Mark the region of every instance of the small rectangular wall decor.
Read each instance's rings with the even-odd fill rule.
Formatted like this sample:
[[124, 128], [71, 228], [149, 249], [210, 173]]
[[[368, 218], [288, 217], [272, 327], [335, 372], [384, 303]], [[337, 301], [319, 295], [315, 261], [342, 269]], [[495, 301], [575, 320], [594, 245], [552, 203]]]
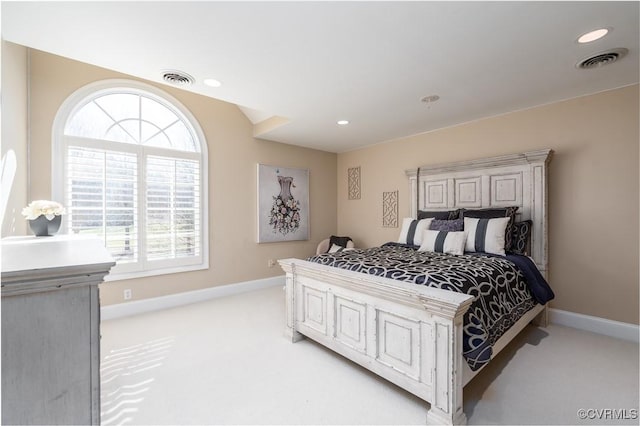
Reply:
[[310, 228], [309, 221], [309, 170], [280, 167], [258, 164], [257, 176], [258, 184], [258, 243], [278, 242], [302, 240], [308, 240]]
[[360, 167], [348, 168], [348, 199], [353, 200], [361, 198], [361, 184]]
[[383, 227], [390, 227], [394, 228], [398, 227], [398, 190], [390, 192], [383, 192]]

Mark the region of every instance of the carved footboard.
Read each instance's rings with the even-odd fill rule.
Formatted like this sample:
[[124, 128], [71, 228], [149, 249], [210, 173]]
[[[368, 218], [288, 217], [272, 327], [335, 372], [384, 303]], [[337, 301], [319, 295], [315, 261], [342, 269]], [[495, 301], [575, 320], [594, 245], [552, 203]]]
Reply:
[[286, 273], [286, 333], [295, 343], [305, 335], [432, 404], [427, 416], [427, 424], [466, 424], [462, 400], [463, 390], [462, 319], [472, 300], [472, 296], [334, 268], [298, 259], [286, 259], [278, 261]]

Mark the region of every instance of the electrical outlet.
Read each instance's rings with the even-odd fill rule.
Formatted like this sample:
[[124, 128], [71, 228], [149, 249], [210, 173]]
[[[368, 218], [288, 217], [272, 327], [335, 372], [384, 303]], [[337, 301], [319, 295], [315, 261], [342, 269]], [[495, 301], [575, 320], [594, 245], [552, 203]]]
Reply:
[[124, 300], [130, 300], [132, 297], [132, 290], [130, 289], [125, 289], [124, 292], [123, 297], [124, 295]]
[[268, 262], [268, 267], [271, 268], [275, 266], [276, 265], [276, 261], [273, 259], [269, 259]]

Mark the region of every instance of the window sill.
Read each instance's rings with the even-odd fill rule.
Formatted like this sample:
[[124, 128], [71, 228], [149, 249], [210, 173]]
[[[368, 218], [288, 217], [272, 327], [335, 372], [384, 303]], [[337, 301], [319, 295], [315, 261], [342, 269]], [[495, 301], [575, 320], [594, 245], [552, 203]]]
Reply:
[[163, 275], [209, 269], [208, 261], [202, 264], [179, 266], [143, 271], [111, 273], [105, 277], [104, 281], [106, 282], [126, 280]]

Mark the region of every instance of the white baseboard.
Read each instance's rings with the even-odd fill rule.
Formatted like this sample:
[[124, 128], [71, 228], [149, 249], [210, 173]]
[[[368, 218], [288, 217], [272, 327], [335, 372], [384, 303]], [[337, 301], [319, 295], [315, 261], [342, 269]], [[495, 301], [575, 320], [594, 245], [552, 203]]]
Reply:
[[592, 332], [635, 342], [639, 342], [640, 327], [637, 325], [611, 320], [603, 318], [550, 308], [548, 313], [550, 322], [556, 324], [570, 327]]
[[212, 299], [241, 293], [280, 285], [284, 287], [285, 281], [285, 275], [280, 276], [256, 280], [192, 291], [136, 301], [125, 303], [110, 305], [101, 308], [101, 320], [107, 320], [114, 319], [154, 311], [195, 303]]

